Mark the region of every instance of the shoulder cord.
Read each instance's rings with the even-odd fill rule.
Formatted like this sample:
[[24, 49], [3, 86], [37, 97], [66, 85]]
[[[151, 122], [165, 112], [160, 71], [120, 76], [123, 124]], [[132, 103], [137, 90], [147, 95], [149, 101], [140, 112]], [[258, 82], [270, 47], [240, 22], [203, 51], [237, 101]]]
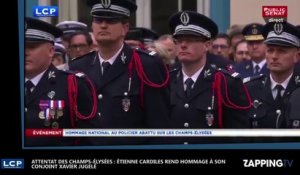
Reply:
[[[243, 88], [243, 90], [245, 93], [247, 98], [248, 104], [247, 106], [239, 106], [239, 105], [232, 102], [229, 97], [228, 92], [228, 84], [224, 74], [221, 72], [217, 72], [214, 76], [214, 81], [212, 86], [213, 100], [216, 93], [217, 100], [218, 122], [220, 128], [223, 128], [223, 121], [222, 114], [223, 116], [222, 109], [222, 104], [227, 107], [233, 109], [243, 110], [250, 109], [252, 106], [252, 101], [248, 90], [244, 84], [242, 84]], [[222, 79], [224, 81], [225, 99], [222, 95]]]
[[134, 68], [137, 72], [137, 74], [141, 82], [140, 87], [140, 97], [141, 105], [143, 108], [144, 96], [143, 98], [144, 90], [144, 84], [154, 88], [160, 88], [166, 86], [169, 81], [169, 75], [167, 66], [164, 64], [166, 72], [166, 78], [162, 84], [158, 84], [151, 82], [145, 73], [142, 65], [140, 56], [138, 54], [134, 49], [133, 51], [133, 55], [131, 60], [128, 66], [129, 76], [130, 82], [131, 82], [133, 70]]
[[78, 119], [85, 120], [86, 120], [94, 118], [97, 111], [97, 101], [95, 88], [90, 79], [86, 77], [86, 79], [87, 81], [92, 94], [93, 102], [91, 113], [89, 115], [85, 116], [80, 113], [77, 108], [77, 97], [78, 95], [77, 80], [75, 76], [76, 75], [69, 75], [68, 78], [68, 95], [70, 107], [70, 113], [71, 127], [75, 128], [75, 123], [74, 121], [77, 116]]

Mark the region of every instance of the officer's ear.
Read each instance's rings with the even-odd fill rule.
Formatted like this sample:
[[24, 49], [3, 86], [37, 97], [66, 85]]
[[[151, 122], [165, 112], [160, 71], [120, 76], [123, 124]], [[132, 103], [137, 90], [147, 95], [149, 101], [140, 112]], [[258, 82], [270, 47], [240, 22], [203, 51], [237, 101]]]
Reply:
[[55, 51], [54, 44], [50, 43], [48, 43], [49, 45], [48, 50], [49, 48], [49, 53], [48, 51], [49, 54], [50, 59], [51, 58], [55, 57], [54, 56]]
[[206, 40], [204, 44], [205, 46], [205, 50], [208, 51], [209, 51], [209, 49], [211, 45], [211, 40], [207, 40], [207, 42]]
[[124, 36], [125, 37], [129, 30], [129, 23], [123, 23], [123, 27], [122, 36]]
[[289, 51], [294, 53], [293, 56], [293, 63], [297, 63], [300, 59], [300, 48], [294, 48], [291, 50]]

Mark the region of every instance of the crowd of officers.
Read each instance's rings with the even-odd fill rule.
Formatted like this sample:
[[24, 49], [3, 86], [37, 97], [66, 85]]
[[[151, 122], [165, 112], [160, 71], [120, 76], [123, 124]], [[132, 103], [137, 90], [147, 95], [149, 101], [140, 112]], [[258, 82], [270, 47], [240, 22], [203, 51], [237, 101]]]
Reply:
[[[254, 128], [300, 128], [299, 104], [296, 99], [300, 97], [300, 69], [298, 64], [300, 56], [300, 29], [287, 22], [261, 24], [253, 23], [241, 28], [233, 28], [230, 34], [219, 34], [217, 25], [210, 18], [192, 11], [180, 11], [170, 16], [168, 23], [172, 35], [163, 35], [159, 37], [155, 32], [144, 28], [129, 28], [129, 16], [136, 11], [137, 7], [132, 1], [122, 0], [101, 1], [97, 0], [87, 0], [88, 4], [91, 8], [92, 24], [92, 32], [88, 32], [87, 25], [77, 21], [64, 21], [55, 26], [34, 18], [25, 18], [25, 129], [91, 128], [96, 129], [154, 129], [158, 128], [175, 129], [204, 129], [227, 128], [249, 129]], [[292, 138], [269, 137], [264, 138], [210, 137], [89, 137], [76, 138], [25, 137], [25, 146], [118, 145], [173, 144], [210, 143], [238, 143], [299, 141], [300, 137]]]

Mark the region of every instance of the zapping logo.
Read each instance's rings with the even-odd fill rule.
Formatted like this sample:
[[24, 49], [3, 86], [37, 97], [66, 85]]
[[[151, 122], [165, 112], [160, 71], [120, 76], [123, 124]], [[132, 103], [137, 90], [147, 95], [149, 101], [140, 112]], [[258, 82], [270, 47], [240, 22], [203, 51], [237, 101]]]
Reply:
[[1, 159], [1, 169], [24, 169], [24, 159]]
[[56, 6], [34, 6], [33, 9], [33, 16], [36, 17], [57, 17], [58, 15], [58, 7]]
[[293, 163], [293, 160], [283, 159], [243, 159], [243, 166], [246, 167], [281, 167], [285, 168], [285, 167], [289, 168], [292, 167]]

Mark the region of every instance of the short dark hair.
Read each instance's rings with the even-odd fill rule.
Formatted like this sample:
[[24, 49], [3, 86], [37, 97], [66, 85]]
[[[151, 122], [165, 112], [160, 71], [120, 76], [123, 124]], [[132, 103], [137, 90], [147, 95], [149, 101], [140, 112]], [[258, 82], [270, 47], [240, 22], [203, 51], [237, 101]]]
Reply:
[[93, 42], [91, 37], [89, 33], [84, 31], [77, 31], [79, 32], [72, 33], [68, 39], [68, 43], [71, 44], [71, 42], [72, 38], [78, 35], [82, 35], [85, 36], [86, 40], [88, 45], [91, 46]]
[[230, 46], [230, 42], [229, 37], [227, 34], [223, 33], [219, 33], [215, 38], [212, 39], [215, 40], [219, 38], [222, 38], [226, 40], [228, 45], [229, 46]]

